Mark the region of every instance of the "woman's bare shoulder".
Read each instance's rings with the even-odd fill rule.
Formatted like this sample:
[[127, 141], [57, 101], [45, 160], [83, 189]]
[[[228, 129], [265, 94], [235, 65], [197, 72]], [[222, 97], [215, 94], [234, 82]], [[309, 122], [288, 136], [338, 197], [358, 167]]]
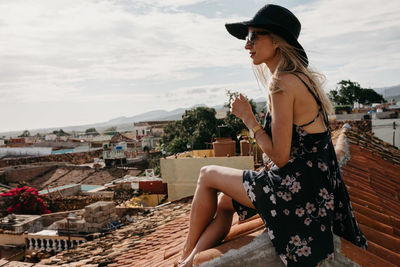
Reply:
[[301, 80], [295, 75], [296, 74], [284, 72], [286, 73], [281, 73], [278, 75], [277, 86], [288, 93], [295, 95], [295, 94], [299, 93], [299, 89], [306, 89], [305, 86]]

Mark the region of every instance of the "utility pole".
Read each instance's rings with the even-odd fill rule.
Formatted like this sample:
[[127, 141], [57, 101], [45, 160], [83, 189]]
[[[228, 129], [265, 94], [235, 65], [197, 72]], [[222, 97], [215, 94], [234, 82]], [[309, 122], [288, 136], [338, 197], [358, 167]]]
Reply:
[[397, 122], [393, 121], [393, 146], [395, 146], [395, 141], [396, 127], [396, 123]]

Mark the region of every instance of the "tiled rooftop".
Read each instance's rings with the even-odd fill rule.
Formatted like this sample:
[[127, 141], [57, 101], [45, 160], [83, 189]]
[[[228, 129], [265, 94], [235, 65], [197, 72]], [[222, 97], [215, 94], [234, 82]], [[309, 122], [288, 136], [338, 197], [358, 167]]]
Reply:
[[[351, 158], [342, 169], [344, 181], [347, 185], [355, 215], [362, 231], [368, 240], [368, 252], [372, 253], [381, 258], [389, 261], [399, 266], [400, 264], [400, 204], [399, 200], [400, 186], [400, 165], [392, 163], [391, 160], [386, 160], [380, 157], [383, 155], [373, 146], [363, 148], [358, 145], [353, 143], [354, 136], [350, 136], [350, 152]], [[396, 154], [395, 150], [392, 154]], [[397, 158], [388, 156], [390, 158]], [[397, 150], [397, 156], [399, 155]]]
[[[352, 261], [362, 266], [400, 266], [400, 204], [399, 200], [400, 188], [400, 151], [393, 147], [374, 137], [371, 133], [351, 130], [345, 133], [349, 144], [350, 158], [342, 168], [343, 178], [347, 186], [356, 217], [361, 229], [368, 240], [369, 247], [366, 251], [340, 238], [340, 253]], [[87, 266], [173, 266], [179, 258], [188, 229], [190, 206], [190, 200], [182, 200], [157, 208], [146, 214], [140, 214], [132, 217], [134, 221], [111, 233], [82, 245], [77, 249], [61, 253], [48, 259], [44, 259], [39, 263], [69, 266], [83, 264]], [[236, 216], [230, 232], [224, 242], [219, 246], [199, 254], [195, 260], [196, 264], [203, 263], [211, 259], [219, 257], [231, 249], [241, 248], [252, 241], [263, 233], [263, 225], [261, 219], [257, 216], [246, 222], [238, 224]], [[333, 135], [336, 142], [341, 131], [334, 131]]]
[[[122, 255], [130, 255], [130, 251], [134, 248], [141, 251], [138, 255], [151, 254], [155, 250], [150, 247], [144, 246], [148, 237], [157, 229], [156, 238], [152, 239], [155, 245], [163, 239], [169, 242], [179, 230], [174, 226], [175, 229], [166, 228], [167, 234], [163, 236], [158, 232], [163, 230], [170, 222], [179, 222], [182, 215], [188, 214], [190, 210], [190, 199], [183, 199], [183, 200], [167, 204], [163, 206], [130, 216], [132, 221], [119, 229], [88, 242], [81, 245], [76, 249], [62, 252], [50, 258], [42, 260], [40, 264], [49, 264], [71, 266], [67, 264], [84, 264], [81, 266], [86, 266], [89, 264], [94, 264], [94, 266], [105, 266], [115, 261], [113, 260]], [[154, 248], [158, 247], [153, 245]]]
[[[341, 238], [340, 253], [352, 261], [362, 266], [400, 266], [400, 204], [399, 200], [400, 186], [400, 165], [396, 163], [400, 155], [398, 150], [374, 137], [370, 133], [360, 132], [356, 130], [349, 130], [346, 134], [349, 143], [350, 159], [342, 169], [343, 177], [348, 189], [357, 220], [369, 243], [369, 247], [366, 251]], [[188, 226], [189, 214], [187, 213], [156, 230], [144, 238], [123, 255], [115, 259], [114, 263], [109, 265], [114, 267], [121, 266], [171, 266], [177, 261], [182, 250], [184, 241]], [[230, 250], [239, 248], [249, 243], [263, 232], [263, 225], [260, 218], [256, 217], [249, 221], [239, 224], [235, 223], [225, 241], [219, 246], [201, 253], [196, 258], [194, 263], [197, 265], [218, 257]], [[341, 131], [336, 131], [333, 135], [336, 140], [339, 136]]]

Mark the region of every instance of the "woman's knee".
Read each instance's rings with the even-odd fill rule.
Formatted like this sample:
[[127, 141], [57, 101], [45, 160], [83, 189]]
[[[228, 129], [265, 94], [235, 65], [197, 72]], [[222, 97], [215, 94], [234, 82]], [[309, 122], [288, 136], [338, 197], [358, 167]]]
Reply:
[[200, 174], [197, 183], [199, 184], [197, 185], [210, 186], [210, 180], [214, 178], [212, 176], [213, 169], [216, 167], [212, 165], [207, 165], [209, 166], [203, 166], [200, 170]]
[[223, 211], [233, 212], [235, 211], [233, 206], [232, 199], [231, 197], [223, 193], [222, 192], [219, 196], [218, 203], [218, 210]]

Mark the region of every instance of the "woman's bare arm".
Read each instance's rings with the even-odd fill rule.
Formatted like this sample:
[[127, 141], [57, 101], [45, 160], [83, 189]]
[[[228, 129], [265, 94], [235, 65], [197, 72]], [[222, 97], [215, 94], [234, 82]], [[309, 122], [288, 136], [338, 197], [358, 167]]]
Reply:
[[[256, 134], [256, 140], [258, 144], [263, 151], [279, 168], [285, 165], [289, 159], [291, 143], [293, 122], [293, 109], [294, 97], [290, 89], [272, 94], [271, 100], [272, 110], [272, 126], [271, 124], [272, 138], [263, 130], [259, 130]], [[240, 95], [232, 103], [231, 109], [233, 114], [242, 119], [245, 125], [250, 129], [254, 128], [257, 124], [256, 119], [247, 100], [244, 96]], [[285, 84], [287, 89], [290, 84]]]

